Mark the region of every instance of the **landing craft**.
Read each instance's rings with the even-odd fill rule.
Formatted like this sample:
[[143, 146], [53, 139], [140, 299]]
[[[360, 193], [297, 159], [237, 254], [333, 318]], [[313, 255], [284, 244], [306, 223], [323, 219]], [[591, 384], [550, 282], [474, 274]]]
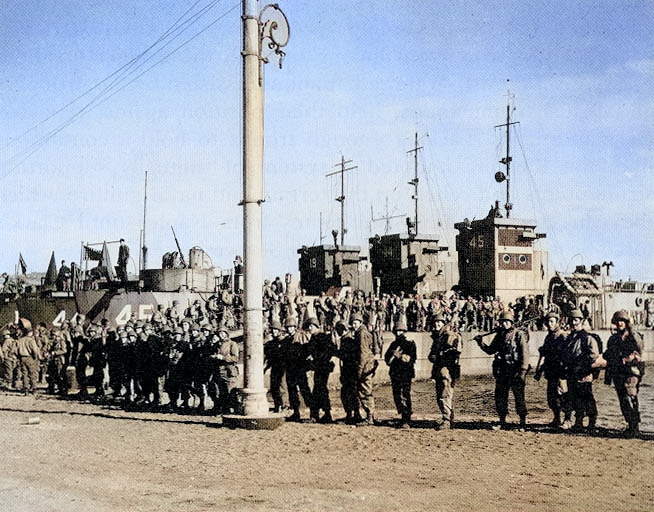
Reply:
[[193, 247], [189, 252], [188, 261], [179, 256], [179, 252], [166, 253], [162, 259], [162, 266], [158, 269], [143, 269], [137, 279], [117, 280], [114, 272], [107, 272], [106, 261], [99, 260], [98, 266], [90, 270], [81, 270], [81, 265], [77, 267], [73, 276], [64, 283], [52, 283], [43, 278], [41, 283], [16, 285], [17, 279], [7, 280], [0, 296], [0, 322], [4, 325], [15, 322], [18, 317], [30, 319], [34, 325], [43, 323], [47, 326], [60, 326], [67, 321], [75, 321], [81, 317], [86, 321], [99, 321], [106, 319], [112, 327], [123, 325], [130, 320], [149, 320], [160, 304], [164, 310], [175, 307], [181, 315], [196, 302], [222, 315], [224, 323], [231, 328], [237, 328], [242, 280], [242, 266], [237, 256], [233, 267], [226, 270], [214, 266], [209, 256], [200, 247]]
[[[592, 266], [590, 270], [580, 267], [571, 275], [564, 275], [550, 269], [549, 254], [543, 240], [547, 234], [538, 232], [535, 220], [513, 218], [510, 187], [511, 181], [510, 128], [518, 122], [511, 120], [511, 107], [506, 105], [506, 122], [495, 127], [506, 129], [506, 154], [498, 161], [504, 167], [494, 175], [495, 182], [506, 185], [506, 200], [502, 208], [497, 200], [485, 217], [453, 224], [459, 233], [456, 237], [456, 251], [441, 245], [436, 237], [420, 232], [418, 216], [418, 187], [417, 156], [420, 149], [416, 133], [415, 148], [410, 150], [415, 160], [415, 174], [409, 185], [413, 185], [414, 215], [407, 218], [407, 233], [378, 235], [369, 239], [369, 261], [360, 255], [360, 246], [343, 246], [344, 222], [341, 214], [341, 245], [337, 241], [338, 230], [333, 230], [334, 244], [298, 249], [302, 287], [312, 296], [328, 290], [335, 292], [348, 286], [374, 292], [378, 296], [384, 293], [407, 294], [418, 293], [427, 298], [454, 290], [465, 296], [498, 297], [506, 304], [522, 301], [533, 303], [538, 309], [559, 308], [564, 316], [567, 309], [578, 307], [588, 311], [588, 322], [594, 329], [608, 329], [613, 312], [622, 309], [629, 311], [636, 326], [654, 327], [654, 284], [614, 281], [609, 278], [610, 262]], [[357, 167], [345, 167], [350, 161], [341, 160], [340, 169], [327, 175], [342, 174]], [[374, 220], [385, 220], [387, 232], [390, 219], [401, 215], [390, 215], [387, 210], [386, 216]], [[343, 206], [345, 195], [341, 187], [341, 195], [335, 199]]]

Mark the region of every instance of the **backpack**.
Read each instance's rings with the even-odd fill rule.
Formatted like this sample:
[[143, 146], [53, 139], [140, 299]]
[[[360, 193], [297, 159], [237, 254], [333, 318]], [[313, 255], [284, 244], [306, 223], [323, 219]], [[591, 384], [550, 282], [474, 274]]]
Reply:
[[[604, 351], [602, 339], [601, 338], [598, 334], [590, 332], [588, 332], [589, 337], [592, 337], [596, 342], [598, 346], [598, 351], [601, 357]], [[600, 375], [601, 368], [593, 368], [592, 371], [593, 379], [596, 380], [599, 378], [599, 373]]]

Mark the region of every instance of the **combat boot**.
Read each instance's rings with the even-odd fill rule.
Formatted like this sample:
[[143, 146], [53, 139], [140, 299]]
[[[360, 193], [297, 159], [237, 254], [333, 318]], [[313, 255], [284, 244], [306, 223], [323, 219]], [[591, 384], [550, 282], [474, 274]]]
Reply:
[[287, 417], [286, 420], [286, 421], [291, 422], [301, 422], [301, 418], [300, 413], [298, 410], [295, 410], [292, 415]]
[[451, 429], [451, 423], [450, 421], [445, 419], [436, 425], [436, 430], [447, 430]]
[[323, 416], [318, 420], [319, 423], [324, 424], [330, 424], [334, 422], [330, 410], [327, 410]]
[[506, 416], [501, 416], [500, 419], [499, 423], [492, 426], [492, 430], [507, 430]]
[[526, 418], [525, 416], [521, 416], [520, 418], [519, 429], [517, 429], [521, 432], [525, 432], [527, 428]]
[[374, 424], [374, 416], [372, 412], [368, 412], [365, 419], [362, 419], [359, 423], [358, 421], [357, 426], [373, 426]]

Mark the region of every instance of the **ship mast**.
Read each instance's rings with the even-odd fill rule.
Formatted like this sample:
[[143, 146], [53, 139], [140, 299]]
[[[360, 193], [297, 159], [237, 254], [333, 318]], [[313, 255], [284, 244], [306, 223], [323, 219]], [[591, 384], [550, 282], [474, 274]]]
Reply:
[[407, 183], [415, 188], [412, 197], [414, 201], [414, 208], [413, 233], [411, 230], [411, 220], [407, 217], [407, 224], [409, 231], [409, 235], [417, 236], [418, 232], [418, 185], [419, 181], [418, 174], [418, 151], [423, 148], [418, 145], [418, 134], [416, 131], [415, 136], [415, 147], [407, 152], [408, 153], [414, 153], [414, 178]]
[[356, 169], [359, 166], [352, 166], [346, 168], [346, 164], [352, 163], [352, 160], [345, 160], [343, 155], [342, 155], [340, 164], [335, 164], [335, 168], [340, 166], [340, 169], [336, 171], [327, 174], [326, 177], [338, 174], [340, 174], [341, 180], [341, 195], [334, 199], [340, 203], [340, 243], [342, 247], [344, 244], [344, 236], [347, 231], [345, 227], [344, 218], [344, 204], [345, 200], [344, 189], [344, 172]]
[[146, 269], [147, 259], [146, 233], [146, 218], [147, 196], [147, 178], [149, 172], [145, 171], [145, 178], [144, 197], [143, 220], [143, 225], [141, 239], [141, 262], [140, 269], [141, 271]]
[[510, 105], [507, 103], [506, 111], [507, 115], [505, 124], [495, 126], [495, 128], [506, 127], [506, 156], [499, 161], [506, 166], [506, 175], [496, 175], [496, 180], [499, 182], [506, 180], [506, 204], [505, 202], [506, 217], [510, 218], [510, 212], [513, 206], [510, 201], [510, 165], [512, 158], [510, 155], [510, 126], [514, 124], [519, 124], [519, 122], [510, 122]]

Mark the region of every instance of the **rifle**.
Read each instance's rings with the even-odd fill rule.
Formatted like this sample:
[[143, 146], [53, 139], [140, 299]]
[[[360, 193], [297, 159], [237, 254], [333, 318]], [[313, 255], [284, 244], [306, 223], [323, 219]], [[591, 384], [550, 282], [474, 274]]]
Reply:
[[183, 268], [186, 268], [186, 264], [183, 253], [180, 247], [180, 245], [176, 236], [176, 235], [172, 225], [171, 228], [175, 241]]
[[[497, 334], [501, 329], [501, 327], [497, 327], [497, 328], [491, 331], [481, 334], [474, 336], [473, 339], [479, 344], [483, 338], [489, 336]], [[534, 319], [526, 319], [519, 322], [514, 322], [513, 327], [517, 329], [521, 329], [525, 330], [528, 335], [528, 324]], [[527, 326], [527, 328], [524, 327]]]

